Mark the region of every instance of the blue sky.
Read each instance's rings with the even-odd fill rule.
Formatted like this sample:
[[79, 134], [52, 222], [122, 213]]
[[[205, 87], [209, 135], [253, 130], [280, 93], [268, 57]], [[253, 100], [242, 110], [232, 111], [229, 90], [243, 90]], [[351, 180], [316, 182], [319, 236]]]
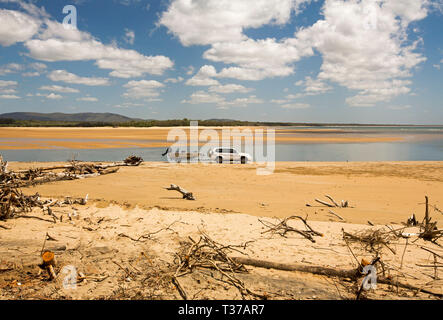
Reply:
[[[112, 112], [145, 119], [189, 118], [194, 119], [226, 118], [243, 120], [309, 122], [443, 124], [443, 0], [435, 0], [157, 0], [74, 0], [70, 2], [58, 0], [31, 1], [0, 0], [0, 113], [23, 111], [46, 112]], [[62, 12], [65, 5], [74, 5], [77, 11], [77, 29], [70, 29], [62, 23], [67, 15]]]

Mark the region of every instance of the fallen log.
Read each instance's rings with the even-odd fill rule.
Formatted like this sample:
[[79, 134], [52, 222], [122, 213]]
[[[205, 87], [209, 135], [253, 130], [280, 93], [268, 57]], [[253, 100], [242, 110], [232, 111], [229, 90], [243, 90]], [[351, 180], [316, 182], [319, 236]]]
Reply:
[[181, 193], [183, 195], [183, 199], [190, 200], [195, 200], [195, 199], [192, 192], [189, 192], [179, 186], [172, 184], [170, 185], [172, 186], [164, 188], [167, 190], [173, 191], [177, 191]]
[[[240, 264], [269, 269], [273, 269], [285, 271], [295, 271], [308, 273], [332, 277], [349, 278], [352, 280], [356, 280], [362, 276], [358, 269], [352, 269], [346, 270], [317, 266], [310, 266], [299, 264], [286, 264], [241, 257], [232, 257], [231, 259], [235, 262]], [[442, 298], [443, 294], [434, 292], [411, 285], [399, 282], [383, 277], [379, 277], [376, 282], [389, 285], [396, 286], [418, 292], [422, 292], [430, 294], [440, 298]]]
[[356, 279], [358, 275], [358, 270], [354, 269], [350, 270], [343, 270], [325, 267], [317, 266], [311, 266], [299, 264], [287, 264], [254, 259], [250, 258], [238, 257], [232, 257], [232, 260], [240, 264], [263, 268], [269, 269], [273, 269], [285, 271], [295, 271], [304, 272], [321, 275], [335, 277]]

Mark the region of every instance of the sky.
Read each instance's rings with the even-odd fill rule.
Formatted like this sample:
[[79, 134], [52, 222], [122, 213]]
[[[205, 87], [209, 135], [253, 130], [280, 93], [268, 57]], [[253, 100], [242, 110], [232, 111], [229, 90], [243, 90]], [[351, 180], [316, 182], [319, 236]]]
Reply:
[[256, 121], [344, 123], [443, 124], [443, 0], [73, 0], [69, 1], [55, 0], [0, 0], [0, 113], [15, 112], [110, 112], [143, 119], [231, 119]]

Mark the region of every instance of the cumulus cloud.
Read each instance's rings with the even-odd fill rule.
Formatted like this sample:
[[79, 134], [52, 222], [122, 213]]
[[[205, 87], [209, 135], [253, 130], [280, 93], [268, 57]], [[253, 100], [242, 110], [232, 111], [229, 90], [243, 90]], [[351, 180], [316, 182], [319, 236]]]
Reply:
[[170, 32], [179, 38], [180, 42], [185, 46], [196, 45], [205, 45], [226, 42], [239, 42], [247, 39], [242, 30], [248, 28], [258, 28], [267, 24], [283, 25], [289, 21], [292, 10], [297, 10], [302, 3], [310, 2], [307, 0], [244, 0], [240, 1], [222, 0], [175, 0], [170, 3], [168, 8], [162, 15], [158, 24], [167, 27]]
[[218, 104], [223, 102], [226, 100], [221, 96], [220, 95], [213, 93], [209, 93], [201, 90], [196, 92], [192, 93], [189, 100], [183, 100], [182, 103], [195, 104], [200, 104], [207, 103], [211, 104], [216, 103]]
[[236, 65], [239, 67], [231, 67], [223, 69], [218, 76], [246, 80], [261, 80], [268, 77], [287, 76], [293, 74], [293, 63], [300, 60], [304, 56], [309, 56], [314, 54], [312, 48], [295, 39], [287, 39], [280, 41], [273, 39], [256, 40], [248, 39], [243, 41], [235, 43], [226, 42], [213, 44], [212, 48], [208, 50], [203, 54], [204, 58], [213, 61]]
[[426, 0], [414, 0], [385, 2], [376, 0], [352, 0], [348, 1], [340, 0], [326, 0], [322, 11], [324, 18], [318, 21], [312, 26], [301, 30], [296, 33], [296, 38], [307, 43], [311, 43], [313, 48], [319, 51], [324, 59], [317, 81], [331, 81], [358, 92], [355, 96], [345, 99], [350, 106], [371, 106], [381, 101], [388, 101], [398, 95], [408, 93], [410, 81], [404, 79], [410, 77], [414, 67], [427, 59], [415, 51], [420, 42], [408, 43], [407, 28], [410, 23], [422, 19], [427, 16]]
[[200, 69], [193, 77], [186, 81], [186, 85], [191, 86], [214, 86], [219, 85], [219, 82], [212, 78], [217, 76], [217, 72], [215, 68], [211, 65], [205, 65], [200, 68]]
[[164, 81], [166, 83], [178, 83], [183, 81], [184, 79], [184, 78], [180, 76], [176, 78], [169, 78]]
[[287, 109], [303, 109], [310, 108], [310, 105], [306, 103], [288, 103], [290, 104], [285, 104], [281, 106], [282, 108]]
[[220, 108], [225, 109], [229, 107], [246, 107], [250, 104], [259, 104], [265, 102], [254, 95], [247, 97], [241, 98], [237, 98], [233, 100], [226, 100], [226, 98], [222, 96], [217, 93], [200, 90], [200, 91], [195, 92], [191, 95], [189, 100], [183, 100], [182, 103], [193, 104], [216, 104]]
[[306, 77], [304, 81], [299, 81], [295, 84], [298, 86], [303, 86], [305, 87], [303, 93], [300, 95], [305, 95], [309, 96], [323, 94], [331, 91], [332, 87], [328, 85], [323, 81], [320, 79], [314, 79], [308, 76], [309, 77]]
[[15, 94], [17, 90], [16, 89], [16, 88], [18, 84], [16, 81], [12, 81], [0, 80], [0, 94], [6, 95], [2, 98], [7, 99], [14, 99], [12, 96], [8, 97], [5, 96], [8, 95]]
[[[63, 24], [51, 19], [44, 10], [33, 5], [18, 1], [8, 1], [18, 3], [27, 13], [11, 10], [0, 9], [0, 45], [8, 46], [21, 41], [29, 51], [29, 56], [37, 60], [50, 62], [63, 61], [94, 61], [97, 66], [102, 69], [111, 69], [110, 76], [124, 78], [139, 77], [147, 74], [160, 75], [173, 66], [173, 62], [166, 56], [146, 56], [134, 50], [119, 49], [116, 45], [107, 45], [94, 38], [90, 33], [75, 29], [64, 28]], [[129, 43], [133, 43], [135, 36], [134, 32], [126, 29], [126, 38]]]
[[20, 99], [20, 97], [15, 95], [4, 94], [0, 94], [0, 99]]
[[241, 85], [235, 84], [225, 84], [227, 85], [222, 85], [214, 86], [210, 87], [209, 90], [210, 92], [223, 93], [246, 93], [250, 92], [254, 90], [253, 88], [247, 88]]
[[128, 90], [122, 96], [126, 98], [137, 99], [157, 97], [160, 95], [159, 89], [161, 89], [165, 85], [155, 80], [141, 80], [139, 81], [131, 81], [122, 86]]
[[98, 100], [97, 98], [93, 97], [83, 97], [82, 98], [78, 98], [75, 100], [79, 101], [92, 102], [97, 102]]
[[7, 75], [7, 74], [16, 73], [22, 70], [23, 70], [24, 67], [22, 65], [15, 63], [11, 63], [1, 66], [0, 67], [0, 76]]
[[[36, 93], [35, 96], [47, 98], [46, 99], [54, 100], [58, 100], [63, 98], [64, 97], [58, 94], [52, 93], [48, 94]], [[31, 94], [30, 96], [32, 96]]]
[[256, 40], [248, 38], [243, 31], [248, 28], [258, 28], [268, 24], [281, 25], [288, 23], [293, 11], [298, 12], [302, 4], [309, 4], [312, 0], [244, 0], [240, 1], [220, 0], [209, 0], [205, 1], [191, 0], [174, 0], [160, 18], [159, 24], [167, 27], [171, 33], [177, 36], [182, 44], [186, 46], [193, 45], [211, 45], [211, 48], [204, 53], [204, 58], [216, 62], [235, 65], [221, 70], [218, 76], [225, 78], [232, 78], [240, 80], [261, 80], [268, 77], [285, 76], [294, 73], [292, 64], [304, 56], [313, 54], [311, 47], [307, 46], [295, 39], [285, 39], [281, 40], [271, 39]]
[[55, 92], [66, 93], [77, 93], [80, 91], [78, 90], [73, 88], [61, 86], [56, 85], [52, 85], [50, 86], [43, 86], [39, 88], [39, 90], [43, 90]]
[[0, 9], [0, 45], [5, 46], [10, 46], [18, 42], [23, 42], [28, 40], [36, 34], [40, 26], [41, 22], [37, 19], [27, 14], [18, 11], [10, 10]]
[[105, 86], [110, 84], [109, 79], [105, 78], [89, 77], [81, 77], [72, 73], [70, 73], [65, 70], [55, 70], [48, 74], [48, 78], [52, 80], [53, 81], [59, 81], [74, 84], [80, 84], [90, 86]]

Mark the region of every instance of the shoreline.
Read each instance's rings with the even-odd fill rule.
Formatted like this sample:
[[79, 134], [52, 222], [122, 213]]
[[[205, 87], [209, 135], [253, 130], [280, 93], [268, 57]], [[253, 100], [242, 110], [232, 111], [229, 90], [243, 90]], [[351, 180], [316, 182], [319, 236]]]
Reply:
[[[189, 137], [189, 127], [180, 127], [162, 128], [158, 127], [146, 128], [8, 128], [0, 127], [0, 150], [32, 150], [43, 149], [47, 150], [68, 149], [98, 149], [133, 148], [168, 147], [173, 143], [166, 140], [170, 129], [183, 130]], [[288, 144], [321, 143], [363, 143], [396, 142], [404, 141], [405, 137], [394, 134], [360, 133], [333, 131], [318, 129], [301, 130], [284, 128], [275, 130], [275, 143]], [[234, 129], [239, 130], [248, 129], [252, 131], [264, 128], [250, 127], [199, 127], [201, 131], [207, 129], [215, 129], [221, 138], [223, 129]], [[264, 134], [264, 143], [268, 137]]]
[[[91, 200], [103, 208], [114, 203], [131, 208], [138, 206], [147, 210], [155, 207], [167, 210], [177, 210], [224, 213], [243, 213], [257, 216], [278, 217], [286, 217], [296, 212], [317, 221], [337, 221], [337, 218], [329, 214], [329, 209], [316, 204], [315, 199], [324, 199], [325, 194], [331, 195], [338, 201], [347, 200], [353, 208], [331, 209], [349, 222], [366, 224], [368, 220], [380, 224], [404, 222], [413, 213], [422, 214], [422, 202], [426, 194], [437, 207], [443, 208], [441, 195], [443, 190], [443, 161], [419, 162], [276, 162], [274, 174], [266, 176], [257, 176], [256, 170], [259, 166], [255, 164], [240, 165], [234, 164], [173, 164], [162, 162], [146, 162], [138, 167], [123, 167], [117, 173], [96, 178], [59, 182], [22, 189], [26, 193], [38, 193], [45, 197], [84, 197], [87, 192]], [[176, 184], [194, 193], [197, 201], [183, 201], [178, 193], [165, 190], [171, 184]], [[11, 169], [24, 169], [41, 167], [43, 163], [28, 163], [10, 162]], [[443, 223], [443, 214], [434, 218]]]

